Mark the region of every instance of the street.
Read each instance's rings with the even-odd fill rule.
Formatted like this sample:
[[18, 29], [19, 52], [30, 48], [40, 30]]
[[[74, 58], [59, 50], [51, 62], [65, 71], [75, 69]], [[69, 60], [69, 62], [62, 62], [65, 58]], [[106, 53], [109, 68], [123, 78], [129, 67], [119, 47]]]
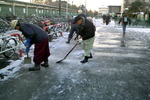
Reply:
[[67, 38], [67, 34], [63, 37], [61, 37], [50, 44], [51, 55], [49, 58], [49, 67], [44, 69], [42, 66], [40, 71], [30, 72], [29, 73], [28, 68], [33, 66], [33, 64], [24, 65], [24, 64], [19, 65], [20, 70], [15, 73], [14, 76], [4, 81], [0, 81], [0, 100], [150, 100], [150, 58], [149, 56], [150, 52], [149, 48], [148, 39], [143, 39], [141, 35], [127, 30], [126, 36], [122, 38], [122, 29], [117, 28], [111, 25], [104, 25], [97, 21], [97, 28], [93, 50], [92, 55], [93, 53], [93, 59], [89, 59], [89, 62], [82, 64], [79, 62], [84, 58], [84, 53], [80, 44], [76, 47], [66, 59], [60, 63], [56, 63], [57, 61], [62, 59], [76, 43], [76, 41], [72, 39], [70, 44], [66, 44]]

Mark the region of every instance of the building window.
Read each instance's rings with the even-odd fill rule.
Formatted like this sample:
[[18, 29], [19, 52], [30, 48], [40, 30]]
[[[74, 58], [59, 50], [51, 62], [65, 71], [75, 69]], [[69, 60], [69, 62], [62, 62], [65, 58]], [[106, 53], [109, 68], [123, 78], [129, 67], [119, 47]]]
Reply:
[[53, 14], [55, 14], [55, 11], [53, 11]]
[[23, 13], [26, 13], [26, 9], [24, 7], [23, 9]]
[[12, 12], [12, 8], [9, 8], [9, 12]]

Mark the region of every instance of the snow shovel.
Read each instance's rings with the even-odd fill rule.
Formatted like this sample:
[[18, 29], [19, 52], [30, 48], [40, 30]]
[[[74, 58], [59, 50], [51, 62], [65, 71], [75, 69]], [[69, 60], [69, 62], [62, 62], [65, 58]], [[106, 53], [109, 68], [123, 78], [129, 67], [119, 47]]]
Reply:
[[67, 54], [64, 58], [56, 62], [56, 63], [60, 63], [67, 58], [67, 57], [78, 44], [78, 41], [74, 46]]
[[28, 51], [27, 53], [27, 57], [24, 58], [24, 64], [31, 64], [31, 57], [28, 56]]
[[[28, 51], [27, 53], [27, 57], [24, 58], [24, 64], [31, 64], [31, 57], [28, 56]], [[26, 47], [22, 39], [21, 40], [25, 47]]]

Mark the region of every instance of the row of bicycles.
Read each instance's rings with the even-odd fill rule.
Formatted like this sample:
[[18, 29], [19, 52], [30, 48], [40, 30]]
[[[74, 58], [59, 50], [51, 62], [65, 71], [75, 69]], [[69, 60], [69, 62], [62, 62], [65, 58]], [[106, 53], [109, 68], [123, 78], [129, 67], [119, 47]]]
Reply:
[[[3, 54], [5, 58], [11, 58], [16, 52], [20, 46], [20, 40], [19, 42], [20, 38], [23, 40], [25, 39], [23, 35], [22, 36], [21, 32], [15, 30], [10, 27], [10, 21], [12, 20], [0, 19], [0, 54]], [[62, 36], [62, 32], [68, 32], [70, 29], [70, 24], [69, 24], [67, 19], [63, 18], [53, 18], [37, 17], [29, 17], [27, 18], [18, 18], [16, 19], [20, 21], [21, 22], [26, 22], [38, 25], [40, 27], [47, 33], [49, 37], [49, 40], [50, 42], [54, 39], [60, 36]], [[21, 37], [18, 37], [18, 34], [16, 35], [13, 34], [15, 33], [19, 33]]]

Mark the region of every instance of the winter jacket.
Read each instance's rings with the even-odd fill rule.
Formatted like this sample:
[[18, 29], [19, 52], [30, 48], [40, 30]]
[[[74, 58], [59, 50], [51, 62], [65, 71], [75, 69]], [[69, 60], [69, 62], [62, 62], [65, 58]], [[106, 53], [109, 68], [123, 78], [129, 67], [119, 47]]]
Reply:
[[104, 15], [102, 16], [103, 20], [106, 20], [106, 15]]
[[82, 39], [85, 40], [91, 38], [95, 36], [95, 31], [96, 29], [92, 22], [86, 19], [83, 19], [86, 21], [84, 22], [80, 25], [79, 26], [79, 35], [81, 35]]
[[105, 18], [106, 21], [110, 22], [110, 16], [107, 15]]
[[48, 34], [41, 28], [33, 24], [23, 23], [21, 24], [20, 25], [20, 29], [19, 29], [25, 37], [31, 39], [31, 44], [34, 44], [39, 43], [46, 39], [47, 37], [48, 39]]
[[[119, 24], [122, 23], [122, 25], [126, 25], [129, 24], [130, 26], [131, 22], [130, 18], [125, 16], [126, 17], [121, 17], [119, 21]], [[125, 19], [126, 18], [128, 19]], [[126, 20], [126, 21], [125, 22], [125, 20]]]

